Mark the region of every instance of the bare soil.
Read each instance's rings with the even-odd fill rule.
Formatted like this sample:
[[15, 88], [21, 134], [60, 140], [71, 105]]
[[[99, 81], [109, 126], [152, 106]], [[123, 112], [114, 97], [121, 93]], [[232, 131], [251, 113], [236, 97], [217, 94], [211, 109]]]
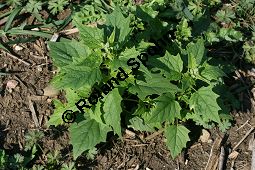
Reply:
[[[23, 50], [16, 51], [14, 45], [12, 53], [23, 61], [30, 63], [29, 66], [0, 50], [0, 71], [11, 73], [0, 77], [0, 87], [1, 91], [0, 100], [0, 149], [5, 149], [8, 154], [19, 153], [23, 151], [25, 145], [24, 134], [30, 130], [38, 129], [44, 132], [45, 136], [42, 140], [41, 144], [45, 154], [41, 154], [35, 163], [40, 164], [44, 164], [46, 160], [44, 155], [55, 150], [61, 150], [62, 160], [67, 162], [71, 160], [71, 148], [67, 131], [67, 127], [47, 128], [46, 123], [53, 111], [52, 98], [63, 98], [63, 94], [53, 97], [38, 97], [43, 95], [43, 89], [48, 85], [56, 70], [52, 65], [51, 59], [49, 58], [47, 46], [44, 40], [40, 38], [34, 42], [18, 44]], [[232, 81], [232, 88], [237, 89], [245, 86], [249, 87], [241, 91], [236, 94], [241, 104], [241, 108], [239, 111], [233, 110], [231, 114], [234, 118], [233, 126], [225, 133], [220, 132], [217, 128], [209, 130], [210, 134], [210, 140], [204, 143], [199, 140], [200, 132], [194, 135], [196, 142], [192, 141], [180, 156], [174, 160], [171, 158], [170, 153], [166, 147], [162, 133], [149, 140], [144, 139], [151, 134], [134, 132], [137, 136], [133, 137], [124, 132], [123, 140], [113, 138], [109, 136], [109, 142], [98, 145], [98, 153], [93, 160], [88, 160], [82, 156], [78, 159], [76, 165], [78, 169], [130, 169], [135, 170], [139, 169], [168, 170], [180, 169], [187, 170], [199, 170], [205, 168], [211, 153], [211, 149], [217, 137], [225, 138], [222, 143], [227, 153], [235, 146], [250, 129], [254, 124], [252, 119], [254, 116], [254, 102], [255, 96], [253, 82], [255, 78], [255, 73], [247, 69], [237, 70], [236, 81]], [[225, 169], [247, 170], [251, 168], [251, 152], [248, 148], [250, 139], [254, 133], [251, 133], [237, 148], [238, 156], [233, 160], [227, 159]], [[35, 120], [32, 115], [31, 106], [29, 108], [29, 96], [33, 97], [37, 96], [36, 100], [32, 100], [33, 105], [40, 127], [36, 127]], [[13, 90], [8, 89], [7, 84], [11, 79], [19, 83]]]

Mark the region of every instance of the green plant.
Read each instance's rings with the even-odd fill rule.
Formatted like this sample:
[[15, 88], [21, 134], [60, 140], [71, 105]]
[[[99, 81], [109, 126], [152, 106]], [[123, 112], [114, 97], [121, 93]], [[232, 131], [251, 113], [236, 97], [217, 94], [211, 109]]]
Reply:
[[51, 13], [55, 15], [56, 14], [64, 9], [65, 6], [69, 4], [68, 0], [50, 0], [48, 3], [48, 8], [51, 12]]
[[9, 5], [13, 7], [18, 6], [19, 6], [23, 3], [22, 2], [21, 0], [6, 0], [7, 5]]
[[[107, 134], [112, 131], [120, 137], [122, 136], [122, 128], [129, 127], [143, 131], [154, 131], [158, 129], [162, 129], [167, 140], [166, 144], [171, 152], [172, 157], [176, 157], [182, 150], [190, 139], [189, 135], [190, 131], [185, 125], [188, 120], [192, 120], [197, 124], [208, 128], [218, 125], [223, 131], [230, 126], [231, 117], [228, 113], [231, 103], [232, 95], [223, 95], [222, 91], [227, 92], [224, 88], [223, 77], [227, 75], [221, 70], [225, 67], [206, 55], [205, 40], [201, 37], [194, 37], [194, 41], [190, 43], [191, 31], [185, 19], [171, 25], [155, 17], [149, 17], [156, 13], [152, 12], [153, 5], [144, 4], [133, 14], [124, 17], [119, 7], [115, 7], [113, 13], [105, 15], [105, 24], [94, 27], [83, 25], [77, 18], [74, 22], [80, 33], [79, 41], [65, 42], [48, 42], [50, 49], [50, 54], [54, 63], [61, 71], [52, 79], [53, 86], [66, 90], [67, 103], [62, 103], [58, 100], [54, 100], [55, 110], [47, 125], [56, 125], [63, 124], [62, 115], [66, 110], [81, 111], [77, 114], [78, 118], [69, 128], [73, 150], [73, 154], [75, 159], [85, 151], [93, 149], [98, 143], [106, 141]], [[170, 27], [177, 28], [176, 38], [161, 46], [156, 45], [148, 40], [155, 38], [158, 42], [165, 30]], [[148, 23], [147, 29], [136, 33], [133, 28], [129, 28], [133, 18], [139, 18], [142, 26]], [[120, 67], [126, 72], [125, 81], [118, 82], [112, 78], [119, 74], [117, 71]], [[85, 108], [85, 103], [78, 109], [75, 105], [81, 98], [85, 99], [89, 98], [90, 108]], [[97, 90], [96, 95], [90, 92]], [[180, 38], [185, 36], [185, 41]]]
[[17, 153], [13, 155], [9, 155], [5, 154], [5, 150], [1, 150], [0, 148], [0, 169], [15, 169], [13, 170], [19, 169], [23, 170], [28, 169], [27, 166], [29, 162], [33, 160], [37, 153], [37, 147], [41, 147], [40, 146], [38, 143], [39, 140], [43, 137], [43, 133], [38, 131], [30, 131], [25, 135], [26, 143], [25, 148], [26, 154], [25, 156], [18, 153]]
[[26, 153], [23, 155], [17, 153], [13, 155], [9, 155], [5, 153], [5, 150], [0, 149], [0, 170], [10, 169], [15, 170], [26, 170], [30, 169], [35, 170], [44, 170], [42, 169], [54, 170], [58, 169], [65, 170], [76, 170], [74, 162], [69, 162], [63, 163], [63, 162], [60, 155], [58, 150], [55, 150], [52, 154], [52, 152], [47, 153], [45, 163], [44, 165], [41, 165], [33, 163], [31, 168], [29, 168], [29, 163], [30, 163], [34, 161], [35, 163], [35, 156], [39, 156], [38, 147], [43, 153], [43, 151], [39, 143], [39, 140], [41, 140], [43, 136], [44, 136], [42, 132], [38, 131], [29, 131], [25, 136], [26, 146], [25, 144], [25, 149]]
[[29, 0], [26, 6], [25, 5], [25, 10], [28, 12], [36, 14], [40, 13], [39, 12], [42, 8], [42, 2], [35, 0]]

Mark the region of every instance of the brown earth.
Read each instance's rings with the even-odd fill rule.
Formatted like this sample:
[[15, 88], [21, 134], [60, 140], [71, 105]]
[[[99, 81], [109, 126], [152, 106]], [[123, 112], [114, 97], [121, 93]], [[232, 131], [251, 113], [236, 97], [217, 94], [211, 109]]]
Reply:
[[[49, 117], [53, 112], [53, 106], [51, 102], [54, 97], [37, 97], [43, 95], [43, 89], [48, 85], [56, 70], [52, 65], [44, 39], [40, 38], [34, 42], [18, 44], [23, 50], [16, 51], [14, 45], [12, 54], [20, 58], [23, 62], [17, 60], [1, 50], [0, 55], [0, 72], [9, 72], [9, 75], [0, 76], [0, 87], [1, 91], [0, 102], [0, 149], [4, 149], [10, 154], [21, 152], [24, 150], [25, 143], [24, 136], [27, 131], [38, 129], [43, 132], [45, 136], [42, 140], [42, 147], [44, 150], [44, 154], [40, 155], [36, 163], [42, 164], [46, 161], [45, 154], [57, 150], [61, 150], [62, 160], [66, 162], [71, 161], [71, 147], [69, 144], [69, 137], [67, 131], [67, 127], [52, 128], [48, 129], [45, 125]], [[189, 144], [188, 148], [175, 160], [171, 159], [170, 154], [166, 147], [162, 134], [158, 134], [150, 140], [146, 141], [145, 137], [151, 134], [135, 132], [136, 136], [134, 137], [125, 133], [122, 141], [117, 139], [110, 139], [108, 143], [98, 145], [99, 151], [94, 160], [88, 160], [82, 156], [78, 159], [76, 164], [78, 169], [147, 169], [151, 169], [155, 170], [164, 169], [172, 170], [176, 169], [191, 170], [200, 170], [206, 167], [211, 151], [212, 146], [218, 136], [222, 137], [226, 136], [222, 143], [227, 152], [234, 147], [250, 129], [254, 124], [252, 120], [254, 116], [254, 83], [255, 73], [250, 70], [238, 70], [235, 75], [237, 80], [232, 82], [232, 89], [238, 89], [246, 85], [248, 88], [240, 91], [237, 95], [241, 104], [241, 110], [232, 112], [235, 121], [230, 129], [225, 134], [220, 132], [216, 128], [209, 130], [211, 135], [209, 141], [204, 143], [199, 140]], [[252, 132], [237, 148], [238, 156], [233, 160], [228, 159], [226, 163], [227, 169], [248, 170], [251, 166], [251, 151], [248, 150], [249, 142], [253, 134]], [[32, 117], [31, 104], [29, 104], [29, 96], [33, 96], [32, 104], [37, 118]], [[11, 90], [7, 85], [8, 82], [18, 82], [17, 86]], [[39, 121], [39, 127], [36, 127], [35, 119]], [[60, 95], [55, 97], [64, 98]]]
[[[33, 43], [19, 44], [23, 49], [19, 51], [14, 51], [22, 60], [31, 63], [29, 66], [11, 57], [6, 53], [1, 50], [0, 66], [1, 72], [10, 72], [10, 74], [5, 76], [1, 76], [1, 94], [0, 99], [1, 115], [0, 113], [1, 141], [0, 148], [3, 148], [10, 153], [16, 153], [24, 150], [24, 134], [29, 130], [38, 129], [44, 132], [45, 136], [42, 141], [42, 145], [46, 152], [58, 149], [70, 155], [69, 139], [66, 127], [48, 129], [45, 125], [49, 117], [52, 113], [53, 107], [51, 102], [52, 98], [43, 98], [36, 101], [32, 101], [40, 127], [36, 129], [29, 105], [28, 96], [41, 96], [43, 93], [43, 89], [47, 86], [55, 71], [51, 64], [44, 41], [40, 39]], [[138, 137], [132, 138], [126, 134], [122, 140], [112, 140], [99, 148], [99, 153], [93, 161], [83, 160], [86, 158], [80, 158], [81, 163], [77, 163], [82, 167], [90, 167], [93, 169], [130, 169], [138, 167], [142, 169], [148, 168], [151, 169], [176, 169], [179, 165], [181, 169], [202, 169], [206, 166], [214, 140], [219, 134], [222, 138], [224, 134], [220, 133], [217, 129], [210, 130], [211, 136], [211, 143], [203, 143], [200, 141], [194, 143], [188, 147], [184, 154], [175, 160], [171, 159], [170, 154], [165, 145], [161, 134], [148, 141], [141, 140], [147, 135], [140, 133], [136, 133]], [[254, 105], [250, 102], [254, 99], [252, 87], [239, 93], [239, 99], [242, 104], [242, 110], [232, 112], [235, 121], [234, 125], [225, 133], [229, 135], [224, 145], [226, 149], [234, 147], [252, 126], [252, 119], [254, 115]], [[239, 154], [234, 161], [234, 167], [237, 169], [250, 169], [251, 151], [248, 150], [250, 134], [241, 144], [237, 149]], [[242, 87], [244, 82], [249, 87], [251, 81], [255, 78], [254, 73], [250, 71], [239, 71], [243, 81], [242, 84], [233, 84], [234, 88]], [[8, 89], [7, 82], [12, 80], [16, 81], [19, 84], [12, 90]], [[231, 165], [231, 161], [228, 161], [228, 170]], [[44, 154], [39, 158], [43, 160]], [[237, 129], [243, 125], [242, 129]], [[70, 160], [70, 157], [65, 159]]]

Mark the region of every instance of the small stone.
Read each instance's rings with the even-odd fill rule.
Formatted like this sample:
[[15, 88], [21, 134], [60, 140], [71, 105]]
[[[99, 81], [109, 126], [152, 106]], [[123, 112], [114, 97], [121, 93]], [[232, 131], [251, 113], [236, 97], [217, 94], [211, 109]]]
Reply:
[[210, 135], [210, 134], [207, 130], [203, 129], [202, 130], [202, 135], [200, 137], [201, 142], [206, 143], [209, 141]]
[[19, 83], [15, 80], [9, 80], [6, 85], [6, 89], [10, 92], [12, 92], [12, 88], [13, 90], [18, 84]]
[[37, 70], [40, 72], [43, 70], [42, 67], [37, 67]]
[[52, 86], [51, 85], [47, 86], [47, 87], [43, 89], [44, 93], [44, 97], [45, 96], [53, 97], [58, 95], [59, 94], [59, 90], [56, 89]]
[[19, 51], [23, 50], [23, 47], [16, 45], [14, 45], [14, 50]]
[[47, 101], [47, 103], [51, 103], [52, 101], [52, 99], [48, 98]]

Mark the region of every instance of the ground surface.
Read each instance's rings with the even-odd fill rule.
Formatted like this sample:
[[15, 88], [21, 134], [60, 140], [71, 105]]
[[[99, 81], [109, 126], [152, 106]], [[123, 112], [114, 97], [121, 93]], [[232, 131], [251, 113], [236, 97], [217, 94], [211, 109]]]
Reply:
[[[36, 129], [29, 105], [28, 96], [39, 96], [43, 95], [43, 90], [48, 84], [53, 75], [54, 71], [50, 60], [47, 55], [47, 49], [42, 38], [34, 43], [21, 44], [22, 50], [16, 52], [19, 57], [32, 64], [28, 66], [16, 60], [5, 53], [1, 51], [0, 68], [5, 71], [10, 71], [15, 73], [1, 77], [1, 84], [2, 94], [0, 97], [0, 102], [1, 112], [0, 116], [1, 140], [0, 148], [4, 148], [11, 153], [16, 153], [24, 149], [24, 134], [30, 129]], [[111, 142], [99, 146], [99, 153], [93, 161], [88, 161], [83, 158], [79, 160], [81, 168], [89, 167], [93, 169], [114, 169], [118, 168], [123, 169], [134, 169], [138, 167], [142, 169], [148, 168], [153, 169], [174, 169], [179, 166], [183, 169], [202, 169], [206, 166], [210, 153], [211, 148], [215, 139], [218, 135], [223, 137], [224, 134], [219, 132], [217, 129], [212, 129], [209, 143], [203, 143], [200, 141], [192, 143], [182, 156], [175, 160], [170, 159], [170, 154], [165, 145], [164, 140], [160, 134], [147, 141], [140, 140], [149, 135], [137, 132], [138, 137], [133, 137], [127, 134], [124, 136], [123, 141], [119, 140], [111, 140]], [[48, 129], [45, 125], [50, 114], [52, 114], [53, 108], [51, 101], [52, 97], [43, 97], [36, 100], [32, 100], [39, 123], [39, 129], [45, 132], [45, 136], [42, 141], [45, 152], [56, 149], [61, 149], [63, 154], [70, 154], [70, 147], [68, 144], [68, 135], [66, 132], [66, 128]], [[225, 144], [226, 148], [233, 148], [241, 139], [251, 127], [254, 110], [254, 106], [251, 102], [253, 97], [252, 89], [241, 91], [238, 95], [242, 105], [242, 110], [231, 112], [235, 120], [233, 127], [225, 133], [229, 135]], [[239, 154], [234, 162], [235, 169], [250, 169], [251, 152], [248, 150], [249, 142], [249, 136], [237, 149]], [[251, 71], [239, 71], [242, 81], [240, 84], [233, 84], [233, 88], [246, 85], [249, 86], [249, 82], [255, 78]], [[17, 81], [18, 85], [14, 89], [10, 90], [6, 87], [7, 82], [12, 80]], [[35, 49], [40, 47], [42, 54]], [[231, 166], [230, 160], [227, 166]], [[237, 129], [243, 125], [242, 129]]]
[[[64, 161], [70, 160], [71, 150], [69, 143], [69, 137], [67, 131], [67, 127], [52, 128], [48, 129], [45, 124], [53, 111], [52, 98], [63, 98], [62, 94], [50, 97], [43, 97], [43, 90], [49, 83], [56, 70], [52, 65], [48, 53], [47, 45], [43, 39], [39, 39], [31, 43], [18, 44], [22, 49], [18, 51], [13, 47], [16, 56], [29, 63], [29, 65], [19, 61], [1, 50], [0, 55], [0, 67], [1, 71], [10, 72], [14, 72], [9, 75], [0, 76], [0, 87], [1, 91], [0, 102], [0, 148], [5, 149], [8, 153], [12, 154], [20, 152], [24, 149], [24, 135], [28, 130], [39, 129], [44, 132], [45, 136], [42, 141], [42, 147], [45, 153], [60, 149]], [[251, 82], [255, 79], [255, 73], [248, 69], [241, 68], [234, 74], [231, 83], [231, 88], [236, 89], [246, 86], [249, 88], [239, 91], [236, 95], [241, 103], [241, 109], [237, 111], [233, 110], [231, 114], [234, 118], [233, 126], [225, 133], [221, 133], [217, 128], [209, 130], [210, 136], [206, 143], [199, 140], [190, 142], [189, 147], [175, 160], [171, 159], [170, 154], [165, 145], [164, 140], [161, 134], [156, 135], [149, 140], [144, 139], [152, 134], [135, 132], [136, 136], [132, 136], [132, 134], [124, 132], [123, 141], [111, 138], [107, 143], [98, 146], [99, 151], [94, 160], [88, 160], [84, 157], [79, 158], [77, 162], [78, 169], [152, 169], [156, 170], [161, 169], [171, 169], [198, 170], [206, 167], [211, 151], [211, 149], [217, 137], [227, 137], [223, 142], [226, 151], [233, 148], [251, 128], [253, 124], [252, 119], [254, 116], [254, 90]], [[236, 149], [239, 154], [234, 160], [228, 159], [226, 169], [231, 169], [231, 167], [238, 170], [246, 170], [250, 169], [251, 159], [251, 151], [248, 150], [249, 142], [252, 135], [251, 133]], [[35, 118], [32, 117], [31, 105], [28, 100], [31, 99], [33, 107], [40, 127], [36, 127]], [[17, 86], [10, 90], [7, 84], [12, 81], [17, 82]], [[45, 159], [45, 155], [41, 155], [36, 163], [44, 164]], [[194, 133], [195, 139], [198, 139], [200, 134], [197, 137]]]

